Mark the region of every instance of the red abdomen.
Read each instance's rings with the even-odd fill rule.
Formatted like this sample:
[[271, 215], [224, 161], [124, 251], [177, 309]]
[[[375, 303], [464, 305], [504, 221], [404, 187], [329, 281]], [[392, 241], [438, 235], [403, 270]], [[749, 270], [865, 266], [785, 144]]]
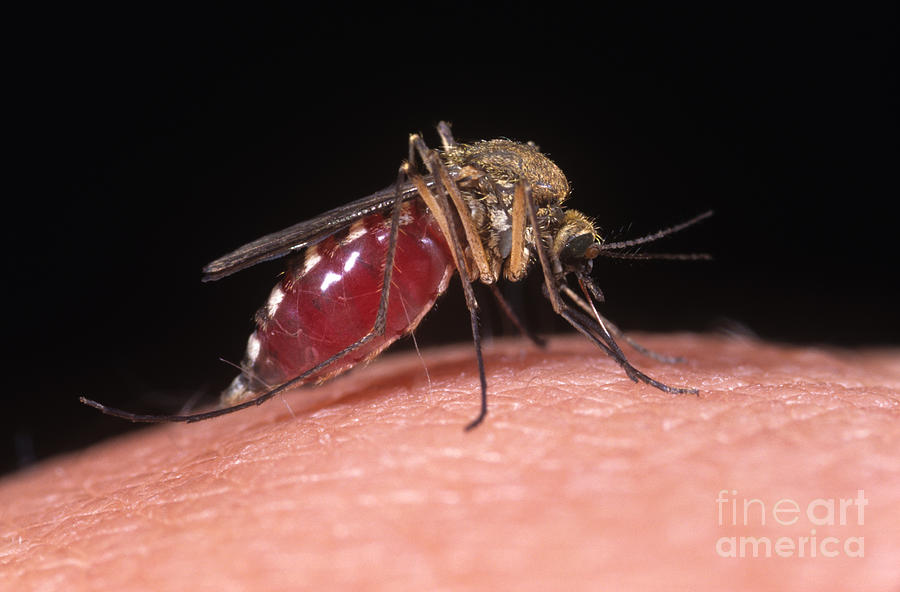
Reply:
[[[232, 405], [251, 398], [296, 377], [360, 340], [370, 332], [375, 321], [380, 301], [390, 232], [390, 212], [373, 214], [357, 221], [350, 227], [310, 247], [290, 264], [282, 282], [274, 288], [267, 304], [257, 314], [257, 327], [249, 340], [241, 374], [222, 395], [222, 405]], [[347, 370], [355, 364], [372, 358], [397, 339], [413, 330], [445, 289], [454, 270], [452, 256], [434, 218], [418, 200], [403, 203], [384, 335], [376, 337], [302, 382], [323, 381]]]

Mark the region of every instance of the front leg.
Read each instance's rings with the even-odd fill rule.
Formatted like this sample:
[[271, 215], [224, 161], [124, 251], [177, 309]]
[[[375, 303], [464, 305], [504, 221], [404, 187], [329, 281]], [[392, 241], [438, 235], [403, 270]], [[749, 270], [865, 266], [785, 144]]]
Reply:
[[603, 350], [618, 363], [632, 381], [645, 383], [668, 393], [689, 394], [698, 394], [697, 389], [670, 386], [654, 379], [635, 368], [629, 361], [606, 326], [599, 314], [583, 314], [577, 309], [571, 307], [560, 297], [565, 288], [561, 262], [557, 254], [546, 247], [538, 234], [537, 214], [530, 187], [522, 181], [516, 185], [516, 193], [521, 195], [529, 221], [535, 231], [534, 245], [545, 279], [544, 291], [555, 311], [577, 330]]

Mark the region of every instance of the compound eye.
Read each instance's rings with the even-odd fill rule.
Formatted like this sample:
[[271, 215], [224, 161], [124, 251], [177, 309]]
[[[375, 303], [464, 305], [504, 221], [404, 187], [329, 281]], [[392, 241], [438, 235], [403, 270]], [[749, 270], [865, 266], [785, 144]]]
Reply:
[[566, 243], [560, 253], [560, 260], [567, 262], [574, 262], [594, 259], [600, 254], [600, 246], [595, 240], [593, 234], [582, 234], [571, 237]]

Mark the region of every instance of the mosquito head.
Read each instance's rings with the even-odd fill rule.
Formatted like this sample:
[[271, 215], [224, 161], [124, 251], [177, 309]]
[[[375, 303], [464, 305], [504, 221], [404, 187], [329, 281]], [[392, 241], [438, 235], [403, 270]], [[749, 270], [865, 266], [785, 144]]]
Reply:
[[592, 267], [592, 260], [600, 254], [601, 250], [600, 238], [597, 233], [592, 222], [585, 216], [576, 210], [567, 210], [561, 226], [554, 237], [552, 248], [562, 265], [565, 273], [575, 273], [581, 275], [589, 273]]

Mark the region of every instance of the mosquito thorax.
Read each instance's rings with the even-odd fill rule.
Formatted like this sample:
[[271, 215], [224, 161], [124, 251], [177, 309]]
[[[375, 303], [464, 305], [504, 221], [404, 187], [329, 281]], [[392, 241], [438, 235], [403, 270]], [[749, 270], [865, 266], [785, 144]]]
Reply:
[[518, 181], [523, 180], [530, 184], [536, 205], [541, 206], [554, 203], [560, 203], [569, 195], [569, 184], [564, 174], [554, 162], [532, 145], [501, 139], [495, 139], [466, 144], [457, 144], [446, 149], [443, 155], [444, 160], [449, 166], [464, 167], [469, 166], [483, 171], [490, 182], [511, 189]]
[[[553, 237], [565, 221], [565, 210], [562, 204], [570, 192], [569, 183], [560, 168], [534, 145], [502, 139], [496, 139], [464, 144], [447, 145], [441, 156], [444, 162], [456, 175], [459, 188], [468, 196], [469, 213], [481, 236], [489, 269], [476, 276], [482, 283], [493, 284], [503, 277], [510, 281], [519, 281], [526, 275], [528, 266], [510, 266], [513, 244], [513, 214], [515, 187], [520, 184], [529, 186], [534, 204], [538, 210], [539, 232], [546, 244], [553, 244]], [[524, 261], [533, 261], [535, 231], [527, 224], [524, 233]]]

